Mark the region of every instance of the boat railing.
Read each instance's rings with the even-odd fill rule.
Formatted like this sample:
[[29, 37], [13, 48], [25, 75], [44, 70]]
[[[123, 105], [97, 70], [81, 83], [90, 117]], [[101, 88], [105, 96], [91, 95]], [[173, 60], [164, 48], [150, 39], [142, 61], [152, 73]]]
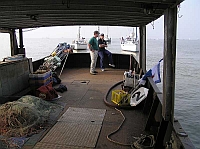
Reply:
[[178, 141], [182, 143], [180, 144], [178, 144], [177, 148], [188, 148], [188, 144], [189, 145], [191, 149], [195, 149], [195, 148], [185, 131], [183, 129], [178, 121], [175, 118], [173, 122], [164, 120], [163, 115], [162, 117], [163, 109], [163, 94], [159, 89], [151, 77], [148, 77], [147, 82], [145, 86], [146, 87], [149, 89], [148, 95], [146, 99], [144, 104], [143, 111], [146, 114], [148, 114], [148, 118], [146, 124], [145, 130], [148, 131], [155, 130], [155, 128], [157, 128], [155, 132], [153, 132], [156, 140], [156, 147], [158, 148], [164, 145], [166, 145], [166, 142], [163, 142], [164, 139], [164, 141], [169, 140], [172, 138], [175, 140], [180, 140]]

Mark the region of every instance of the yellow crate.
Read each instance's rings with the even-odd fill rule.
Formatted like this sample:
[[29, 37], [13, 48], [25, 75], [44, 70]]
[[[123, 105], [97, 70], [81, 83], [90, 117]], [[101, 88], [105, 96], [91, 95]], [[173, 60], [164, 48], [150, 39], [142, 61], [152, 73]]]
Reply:
[[[116, 104], [119, 105], [129, 105], [130, 103], [130, 94], [127, 94], [125, 91], [121, 90], [113, 90], [112, 93], [111, 101]], [[126, 100], [127, 99], [129, 100]]]

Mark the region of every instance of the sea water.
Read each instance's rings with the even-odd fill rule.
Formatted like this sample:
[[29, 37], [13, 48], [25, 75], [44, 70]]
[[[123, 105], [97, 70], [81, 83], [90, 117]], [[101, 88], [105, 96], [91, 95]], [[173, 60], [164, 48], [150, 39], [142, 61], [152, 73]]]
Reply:
[[[175, 74], [176, 72], [175, 93], [175, 116], [180, 122], [184, 129], [188, 134], [195, 147], [200, 149], [199, 137], [200, 129], [200, 116], [199, 112], [200, 106], [200, 72], [200, 40], [177, 40], [176, 65], [176, 69]], [[24, 38], [24, 46], [26, 50], [26, 56], [31, 57], [34, 61], [41, 58], [51, 54], [51, 53], [56, 47], [59, 43], [66, 42], [70, 44], [73, 39], [65, 38]], [[156, 40], [150, 39], [152, 40], [147, 40], [147, 70], [153, 67], [163, 56], [163, 44], [164, 46], [163, 40]], [[0, 39], [0, 61], [3, 57], [10, 56], [10, 43], [5, 39], [10, 37], [5, 37]], [[121, 51], [120, 42], [120, 38], [112, 39], [112, 43], [108, 45], [108, 49], [113, 53], [120, 53]], [[161, 62], [161, 79], [162, 77], [163, 62]], [[162, 82], [159, 84], [157, 84], [162, 92]]]

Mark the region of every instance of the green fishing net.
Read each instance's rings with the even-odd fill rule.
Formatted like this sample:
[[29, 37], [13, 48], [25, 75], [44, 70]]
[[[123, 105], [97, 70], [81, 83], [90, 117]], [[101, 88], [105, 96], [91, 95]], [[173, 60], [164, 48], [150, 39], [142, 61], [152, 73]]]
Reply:
[[18, 137], [22, 136], [26, 136], [30, 134], [35, 130], [39, 129], [40, 128], [47, 122], [49, 114], [53, 109], [58, 107], [58, 105], [41, 99], [37, 97], [29, 95], [22, 97], [16, 101], [6, 103], [0, 106], [0, 134], [8, 137], [13, 136]]

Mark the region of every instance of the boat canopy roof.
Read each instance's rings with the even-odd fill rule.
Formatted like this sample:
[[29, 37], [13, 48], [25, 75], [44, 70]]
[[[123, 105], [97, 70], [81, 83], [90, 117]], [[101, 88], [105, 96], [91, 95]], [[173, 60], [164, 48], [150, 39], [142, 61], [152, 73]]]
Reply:
[[81, 25], [96, 25], [119, 26], [128, 26], [132, 27], [137, 26], [146, 25], [162, 16], [165, 10], [171, 7], [175, 7], [184, 0], [103, 0], [99, 1], [81, 0], [0, 0], [0, 29], [9, 29], [30, 28], [56, 26]]

